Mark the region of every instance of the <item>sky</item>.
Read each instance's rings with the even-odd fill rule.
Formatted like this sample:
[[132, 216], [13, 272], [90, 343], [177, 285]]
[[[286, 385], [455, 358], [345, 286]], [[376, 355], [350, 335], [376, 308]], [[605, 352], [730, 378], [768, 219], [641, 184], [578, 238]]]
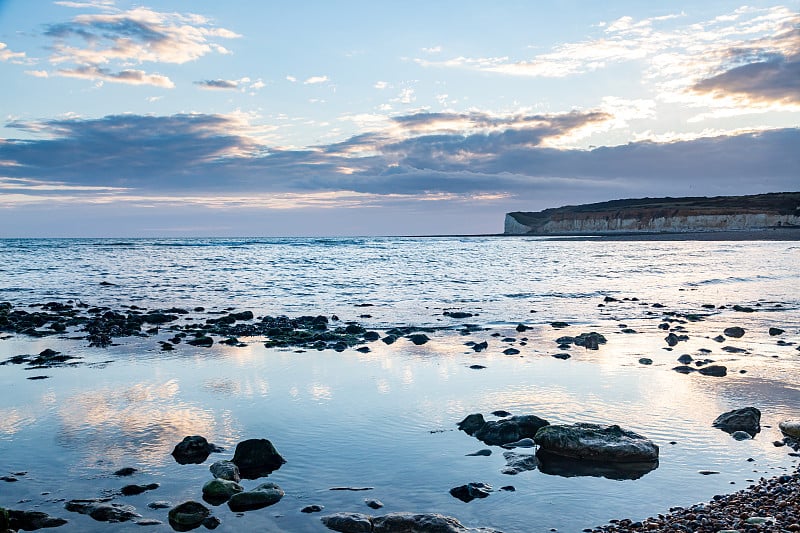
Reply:
[[0, 0], [0, 237], [358, 236], [501, 233], [505, 213], [626, 198], [735, 195], [800, 190], [800, 2], [671, 1], [667, 2], [554, 0], [550, 2], [443, 0], [437, 2], [169, 0], [140, 3], [121, 0]]

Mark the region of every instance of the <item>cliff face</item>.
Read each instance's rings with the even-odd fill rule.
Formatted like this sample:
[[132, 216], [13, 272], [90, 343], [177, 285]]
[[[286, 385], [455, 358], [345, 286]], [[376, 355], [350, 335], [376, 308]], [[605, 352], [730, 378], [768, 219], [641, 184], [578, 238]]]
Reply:
[[800, 193], [775, 193], [771, 194], [735, 197], [634, 199], [564, 207], [535, 212], [516, 212], [506, 214], [504, 233], [510, 235], [535, 234], [604, 234], [642, 232], [668, 232], [737, 231], [786, 226], [800, 226]]

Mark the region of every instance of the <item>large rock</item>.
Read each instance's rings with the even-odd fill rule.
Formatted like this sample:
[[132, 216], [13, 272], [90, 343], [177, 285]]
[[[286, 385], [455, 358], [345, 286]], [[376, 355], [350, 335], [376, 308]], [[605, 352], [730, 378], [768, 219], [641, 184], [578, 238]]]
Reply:
[[235, 494], [228, 500], [228, 504], [231, 510], [235, 512], [259, 509], [265, 507], [272, 505], [281, 500], [285, 493], [279, 486], [273, 483], [263, 483], [254, 489], [249, 491], [241, 492]]
[[194, 436], [187, 436], [179, 443], [175, 447], [172, 454], [176, 461], [180, 464], [199, 464], [205, 461], [212, 452], [220, 452], [222, 449], [213, 444], [208, 442], [206, 438], [196, 435]]
[[233, 481], [238, 483], [241, 479], [239, 468], [232, 461], [225, 460], [214, 462], [209, 468], [210, 471], [215, 478]]
[[220, 479], [213, 479], [204, 484], [202, 488], [203, 498], [213, 505], [219, 504], [229, 500], [234, 495], [244, 491], [244, 488], [236, 482], [230, 480]]
[[286, 462], [268, 439], [248, 439], [237, 444], [232, 462], [238, 466], [242, 477], [248, 479], [255, 479], [259, 477], [265, 476], [277, 469]]
[[659, 448], [652, 441], [634, 432], [623, 429], [616, 425], [606, 426], [588, 423], [578, 423], [571, 425], [555, 425], [542, 427], [534, 437], [535, 442], [539, 445], [541, 450], [554, 454], [575, 459], [609, 462], [643, 462], [654, 461], [658, 460]]
[[486, 422], [482, 414], [477, 413], [475, 414], [470, 414], [457, 424], [458, 429], [463, 431], [470, 435], [474, 435], [474, 433], [484, 426]]
[[58, 527], [67, 523], [67, 520], [60, 518], [51, 516], [43, 512], [37, 511], [25, 511], [0, 508], [0, 530], [4, 531], [8, 529], [15, 530], [31, 531], [46, 528], [51, 528]]
[[723, 430], [729, 433], [733, 433], [737, 431], [743, 431], [753, 436], [760, 432], [760, 411], [754, 407], [746, 407], [727, 412], [720, 415], [713, 421], [712, 426]]
[[342, 533], [501, 533], [497, 530], [486, 528], [467, 528], [456, 519], [438, 514], [391, 513], [383, 516], [373, 517], [359, 513], [337, 513], [320, 518], [324, 525], [330, 529]]
[[176, 531], [187, 531], [200, 526], [211, 514], [210, 510], [200, 503], [193, 501], [187, 501], [171, 509], [168, 513], [169, 523]]
[[484, 425], [474, 432], [473, 436], [489, 445], [501, 445], [515, 442], [525, 438], [533, 438], [539, 429], [548, 425], [549, 422], [534, 415], [521, 415], [507, 418], [496, 421], [487, 421]]
[[74, 500], [68, 501], [65, 505], [66, 510], [87, 515], [98, 521], [111, 522], [123, 522], [140, 518], [141, 517], [133, 506], [119, 503], [109, 503], [110, 498], [97, 498], [99, 499], [79, 500]]
[[786, 435], [793, 438], [800, 439], [800, 419], [795, 419], [793, 420], [788, 420], [780, 422], [779, 425], [780, 430]]

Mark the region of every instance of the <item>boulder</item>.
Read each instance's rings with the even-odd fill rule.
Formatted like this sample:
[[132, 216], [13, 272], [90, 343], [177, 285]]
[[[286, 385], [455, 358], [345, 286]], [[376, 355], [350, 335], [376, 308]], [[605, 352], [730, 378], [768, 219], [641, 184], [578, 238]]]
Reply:
[[391, 513], [386, 515], [373, 518], [373, 533], [380, 533], [500, 533], [494, 529], [479, 528], [474, 529], [466, 527], [454, 518], [436, 514]]
[[483, 426], [486, 422], [484, 418], [479, 412], [475, 414], [470, 414], [457, 424], [458, 429], [463, 431], [467, 433], [468, 435], [472, 435]]
[[15, 530], [31, 531], [46, 528], [51, 528], [58, 527], [67, 523], [67, 520], [61, 518], [53, 517], [43, 512], [37, 511], [24, 511], [7, 509], [4, 514], [4, 509], [0, 508], [0, 530], [6, 531], [6, 529]]
[[180, 464], [199, 464], [205, 461], [211, 453], [223, 451], [222, 449], [213, 444], [208, 442], [205, 437], [194, 435], [196, 436], [187, 436], [179, 443], [175, 447], [172, 454], [176, 461]]
[[334, 514], [321, 517], [322, 523], [330, 529], [342, 533], [372, 533], [372, 521], [370, 516], [359, 513], [336, 513]]
[[659, 449], [652, 441], [638, 434], [615, 425], [606, 426], [588, 423], [577, 423], [572, 425], [563, 425], [545, 426], [538, 431], [534, 438], [540, 449], [550, 453], [574, 459], [624, 463], [656, 461], [658, 457]]
[[743, 431], [753, 436], [760, 432], [760, 419], [761, 413], [757, 408], [751, 407], [746, 407], [727, 412], [720, 415], [713, 421], [712, 426], [723, 430], [729, 433], [733, 433], [737, 431]]
[[267, 439], [248, 439], [237, 444], [232, 461], [239, 469], [242, 477], [248, 479], [255, 479], [267, 475], [278, 468], [287, 461], [279, 454], [271, 442]]
[[202, 488], [203, 498], [214, 506], [229, 500], [233, 495], [245, 491], [241, 485], [234, 481], [222, 479], [214, 479], [205, 483]]
[[200, 503], [193, 501], [187, 501], [169, 510], [168, 515], [170, 525], [177, 531], [186, 531], [200, 526], [211, 514], [210, 510]]
[[258, 509], [272, 505], [281, 500], [285, 493], [279, 486], [273, 483], [263, 483], [254, 489], [234, 494], [228, 501], [228, 505], [232, 511], [237, 512]]
[[452, 488], [449, 492], [452, 496], [466, 503], [467, 503], [477, 498], [486, 498], [492, 490], [491, 486], [481, 482], [468, 483], [468, 484]]
[[793, 420], [788, 420], [780, 422], [779, 425], [780, 430], [786, 435], [793, 438], [800, 439], [800, 419], [795, 419]]
[[232, 461], [222, 460], [223, 461], [218, 461], [212, 464], [209, 469], [214, 478], [233, 481], [238, 483], [241, 479], [239, 468]]
[[140, 518], [134, 506], [117, 503], [109, 503], [110, 498], [97, 498], [99, 499], [77, 500], [70, 500], [65, 505], [65, 509], [69, 511], [87, 515], [98, 521], [111, 522], [123, 522]]
[[745, 335], [745, 331], [743, 328], [736, 326], [732, 327], [724, 328], [723, 334], [728, 337], [735, 338], [740, 338]]
[[525, 438], [533, 438], [539, 429], [550, 424], [549, 422], [534, 415], [519, 415], [496, 421], [487, 421], [484, 425], [474, 432], [474, 436], [488, 445], [501, 445], [518, 441]]

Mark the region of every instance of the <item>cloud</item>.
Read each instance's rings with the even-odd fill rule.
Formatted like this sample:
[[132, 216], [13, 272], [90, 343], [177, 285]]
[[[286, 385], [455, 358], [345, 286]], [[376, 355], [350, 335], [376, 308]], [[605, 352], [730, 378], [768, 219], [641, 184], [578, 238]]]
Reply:
[[288, 75], [284, 78], [288, 81], [293, 83], [297, 82], [297, 78], [293, 76], [289, 75]]
[[378, 81], [374, 84], [374, 88], [377, 89], [382, 90], [387, 88], [390, 86], [388, 82], [384, 81]]
[[126, 69], [118, 72], [114, 72], [108, 69], [103, 68], [86, 66], [72, 69], [60, 69], [56, 72], [62, 76], [67, 77], [106, 81], [117, 83], [122, 83], [134, 85], [150, 85], [165, 88], [174, 88], [174, 84], [168, 77], [157, 74], [149, 74], [141, 70]]
[[49, 73], [47, 71], [43, 70], [27, 70], [29, 71], [25, 71], [25, 73], [31, 76], [41, 78], [47, 78], [49, 77]]
[[6, 61], [14, 63], [23, 63], [27, 55], [23, 52], [14, 52], [9, 49], [6, 43], [0, 42], [0, 61]]
[[303, 83], [307, 85], [314, 84], [318, 84], [323, 83], [329, 81], [329, 80], [328, 76], [324, 75], [320, 76], [313, 76], [306, 79]]
[[266, 146], [248, 116], [187, 114], [167, 116], [116, 115], [95, 119], [70, 118], [36, 122], [12, 122], [6, 126], [26, 132], [26, 140], [7, 139], [0, 143], [0, 180], [6, 205], [72, 203], [112, 204], [118, 202], [166, 206], [186, 201], [212, 208], [251, 207], [295, 209], [324, 205], [328, 207], [375, 207], [394, 202], [455, 201], [478, 198], [487, 201], [552, 198], [554, 202], [660, 195], [738, 194], [796, 189], [796, 169], [800, 167], [800, 128], [718, 135], [673, 142], [638, 141], [624, 145], [586, 150], [552, 147], [558, 139], [585, 128], [614, 122], [617, 118], [598, 110], [557, 114], [417, 113], [380, 121], [371, 116], [341, 117], [360, 123], [370, 130], [340, 142], [301, 149], [281, 149]]
[[203, 89], [218, 90], [235, 90], [239, 89], [239, 82], [234, 80], [226, 80], [218, 79], [216, 80], [208, 80], [193, 82], [199, 86]]
[[790, 8], [778, 6], [764, 9], [745, 7], [707, 21], [681, 25], [682, 14], [641, 19], [625, 16], [606, 24], [600, 24], [596, 38], [559, 44], [548, 51], [528, 58], [459, 56], [441, 60], [415, 58], [415, 63], [428, 68], [457, 68], [513, 76], [556, 78], [581, 75], [622, 63], [634, 63], [642, 69], [643, 80], [652, 90], [659, 101], [694, 107], [708, 107], [728, 110], [728, 115], [754, 112], [754, 104], [761, 111], [783, 109], [798, 111], [798, 59], [800, 55], [800, 14]]
[[147, 84], [165, 87], [173, 82], [167, 82], [165, 77], [127, 68], [131, 64], [156, 63], [181, 64], [198, 59], [213, 52], [224, 54], [230, 53], [216, 40], [238, 38], [238, 34], [226, 29], [217, 27], [207, 18], [195, 14], [161, 13], [144, 7], [121, 12], [112, 9], [106, 4], [93, 6], [103, 9], [103, 13], [77, 15], [68, 22], [48, 25], [44, 33], [53, 40], [50, 62], [55, 65], [73, 65], [59, 70], [63, 75], [135, 84]]
[[396, 98], [391, 100], [391, 101], [405, 104], [409, 104], [416, 100], [415, 92], [413, 88], [403, 88], [400, 92]]

